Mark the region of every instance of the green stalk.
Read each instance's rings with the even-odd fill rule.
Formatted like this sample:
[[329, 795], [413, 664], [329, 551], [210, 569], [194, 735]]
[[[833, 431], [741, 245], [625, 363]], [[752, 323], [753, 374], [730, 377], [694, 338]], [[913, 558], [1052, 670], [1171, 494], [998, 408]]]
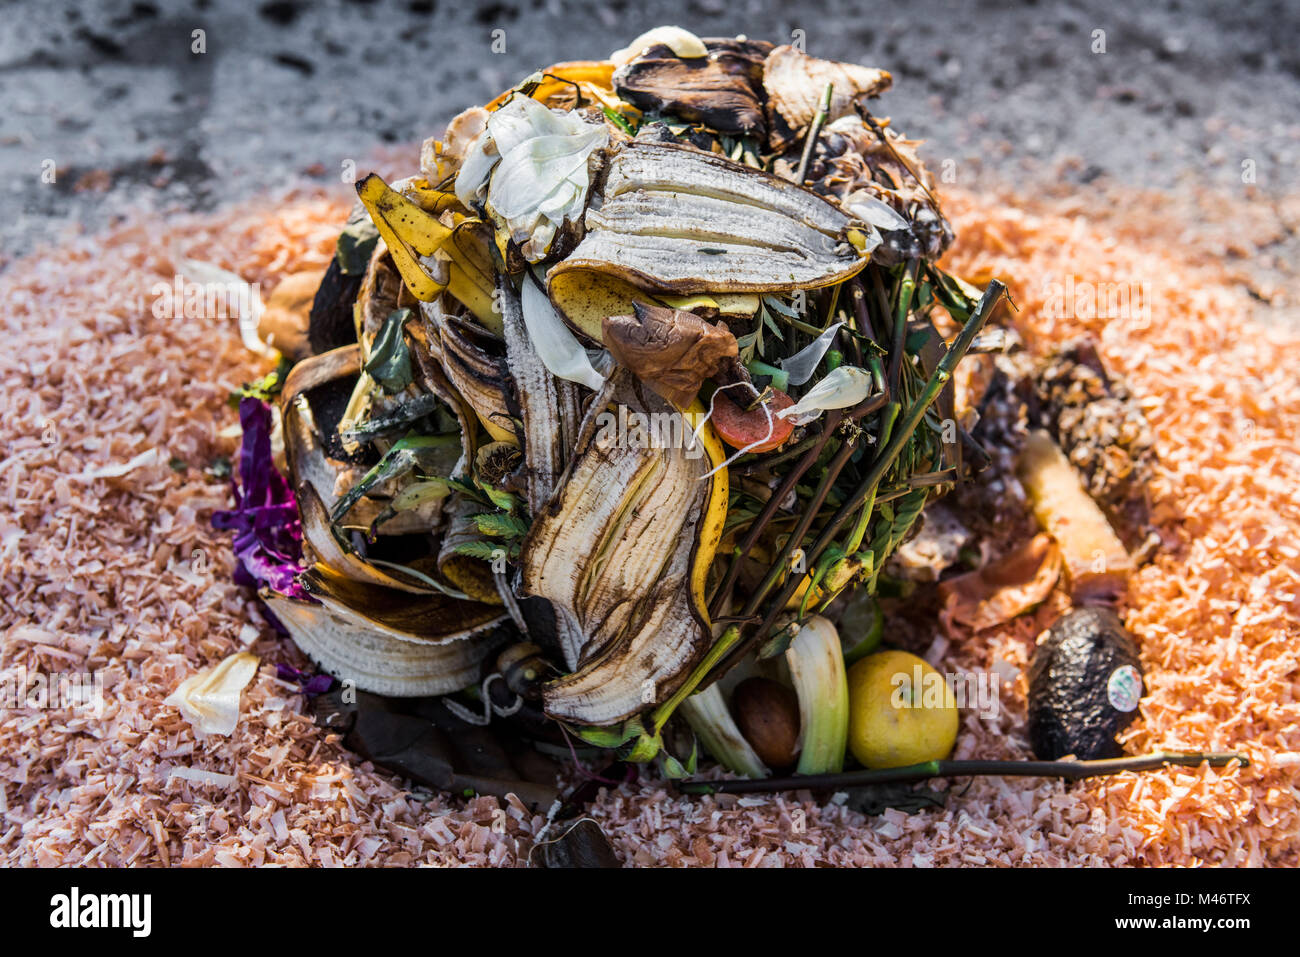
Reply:
[[1023, 777], [1058, 777], [1071, 781], [1126, 772], [1143, 772], [1171, 767], [1197, 767], [1204, 762], [1213, 768], [1227, 767], [1236, 761], [1241, 767], [1249, 767], [1249, 760], [1241, 755], [1229, 752], [1201, 752], [1187, 753], [1157, 752], [1150, 755], [1086, 761], [988, 760], [939, 760], [896, 768], [749, 780], [703, 781], [689, 780], [678, 783], [679, 790], [686, 794], [775, 792], [801, 789], [822, 790], [862, 787], [894, 783], [912, 783], [939, 777], [1000, 776]]
[[918, 262], [914, 259], [909, 265], [901, 280], [895, 312], [889, 371], [889, 380], [893, 388], [899, 389], [902, 362], [905, 348], [907, 316], [910, 312], [916, 286]]
[[[1005, 292], [1005, 287], [999, 280], [993, 279], [977, 307], [927, 381], [920, 397], [910, 408], [900, 426], [880, 452], [865, 478], [824, 529], [805, 559], [809, 567], [813, 566], [844, 525], [870, 497], [916, 431], [930, 405], [936, 400], [950, 379], [956, 366], [964, 356], [974, 338], [982, 328]], [[747, 650], [766, 637], [780, 612], [798, 587], [801, 577], [792, 575], [770, 606], [771, 610], [758, 630], [743, 643], [742, 648]], [[745, 607], [741, 617], [754, 615], [784, 570], [784, 558], [771, 568]], [[738, 660], [739, 651], [733, 658]]]
[[676, 692], [653, 712], [650, 734], [657, 737], [678, 706], [694, 692], [710, 669], [723, 657], [739, 638], [739, 628], [735, 624], [726, 629], [701, 662], [695, 667], [686, 681]]
[[822, 99], [817, 113], [814, 117], [808, 132], [794, 182], [802, 186], [806, 179], [807, 170], [818, 138], [822, 128], [828, 118], [831, 106], [833, 93], [833, 83], [827, 83], [824, 89]]

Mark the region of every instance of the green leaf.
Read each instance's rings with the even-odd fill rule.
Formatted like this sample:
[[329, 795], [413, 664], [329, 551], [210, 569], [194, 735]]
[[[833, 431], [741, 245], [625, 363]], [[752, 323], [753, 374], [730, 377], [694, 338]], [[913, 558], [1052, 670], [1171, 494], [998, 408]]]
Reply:
[[261, 379], [246, 384], [230, 393], [228, 403], [231, 407], [237, 409], [242, 398], [251, 397], [269, 403], [279, 394], [287, 377], [292, 365], [289, 360], [282, 357], [276, 369], [269, 373]]
[[461, 542], [453, 547], [453, 553], [491, 562], [497, 559], [503, 550], [501, 545], [483, 541]]
[[602, 111], [607, 119], [630, 136], [636, 136], [636, 130], [626, 118], [611, 108], [606, 106], [602, 106]]
[[698, 761], [698, 742], [692, 734], [692, 745], [690, 753], [684, 762], [680, 761], [665, 748], [661, 753], [663, 775], [671, 780], [679, 780], [693, 776], [696, 772]]
[[472, 516], [479, 531], [484, 534], [496, 537], [513, 538], [522, 538], [528, 532], [528, 524], [518, 517], [510, 514], [497, 512], [498, 513], [483, 513]]
[[413, 381], [411, 359], [404, 332], [404, 324], [412, 315], [410, 308], [396, 309], [388, 315], [372, 347], [370, 357], [363, 369], [381, 385], [387, 394], [395, 394], [407, 388]]
[[773, 295], [763, 296], [763, 303], [769, 308], [789, 318], [796, 319], [801, 318], [799, 313], [791, 306], [778, 297]]
[[621, 746], [617, 752], [620, 759], [630, 763], [645, 763], [650, 761], [660, 753], [663, 747], [661, 737], [658, 733], [652, 736], [648, 733], [643, 733]]
[[443, 479], [451, 490], [460, 492], [472, 501], [485, 505], [491, 504], [482, 491], [477, 485], [466, 481], [452, 478]]
[[431, 461], [438, 451], [452, 444], [459, 444], [460, 439], [458, 435], [442, 436], [409, 436], [396, 443], [337, 503], [331, 515], [331, 521], [336, 524], [340, 522], [358, 501], [373, 488], [390, 479], [402, 476]]
[[341, 431], [341, 437], [346, 441], [365, 443], [377, 438], [390, 437], [394, 434], [408, 430], [421, 419], [438, 411], [443, 402], [434, 394], [426, 394], [415, 397], [399, 406], [397, 410], [383, 416], [374, 417], [355, 427]]
[[369, 217], [355, 222], [349, 222], [337, 239], [335, 256], [341, 272], [345, 275], [351, 276], [364, 274], [379, 237], [378, 231]]
[[742, 364], [747, 364], [753, 361], [758, 337], [758, 333], [754, 332], [740, 337], [736, 340], [739, 348], [739, 358]]
[[570, 729], [583, 741], [596, 747], [607, 748], [616, 748], [635, 738], [645, 735], [645, 727], [639, 717], [632, 717], [619, 726], [609, 727], [581, 727]]
[[492, 503], [501, 509], [508, 512], [513, 511], [521, 504], [521, 500], [515, 495], [511, 493], [499, 490], [483, 484], [482, 488]]
[[778, 340], [784, 342], [784, 338], [783, 334], [769, 312], [764, 308], [762, 311], [762, 317], [764, 325], [778, 338]]

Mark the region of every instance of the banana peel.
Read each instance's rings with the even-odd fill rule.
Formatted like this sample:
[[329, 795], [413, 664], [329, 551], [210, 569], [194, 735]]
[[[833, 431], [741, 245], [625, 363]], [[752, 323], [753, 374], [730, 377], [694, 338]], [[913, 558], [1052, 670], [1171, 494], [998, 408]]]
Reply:
[[548, 271], [548, 292], [560, 299], [556, 286], [576, 271], [589, 283], [591, 273], [611, 276], [652, 292], [676, 295], [779, 292], [818, 288], [848, 280], [866, 266], [870, 255], [850, 242], [849, 233], [857, 222], [834, 203], [792, 182], [700, 150], [665, 143], [632, 142], [615, 151], [610, 159], [599, 204], [593, 200], [584, 217], [587, 233], [571, 254]]
[[[421, 301], [430, 302], [447, 292], [463, 304], [481, 322], [495, 333], [500, 335], [500, 321], [493, 304], [494, 272], [491, 256], [491, 231], [475, 218], [462, 218], [448, 226], [440, 217], [391, 187], [377, 174], [371, 173], [357, 183], [356, 189], [411, 294]], [[420, 260], [440, 253], [446, 258], [446, 280], [440, 280], [431, 274]], [[436, 208], [445, 201], [440, 195], [430, 198]]]
[[508, 398], [508, 372], [504, 356], [492, 353], [481, 340], [484, 331], [465, 318], [446, 315], [435, 301], [423, 313], [435, 327], [441, 346], [441, 365], [447, 377], [474, 411], [478, 419], [494, 441], [518, 444], [518, 439], [512, 427]]
[[589, 270], [552, 272], [548, 290], [553, 305], [571, 328], [593, 342], [602, 342], [602, 324], [605, 317], [632, 314], [635, 304], [661, 304], [686, 311], [714, 311], [727, 319], [748, 318], [756, 314], [761, 303], [758, 294], [709, 291], [683, 296], [653, 293], [611, 273]]
[[483, 661], [501, 644], [496, 627], [506, 618], [503, 609], [440, 595], [414, 595], [336, 577], [317, 569], [304, 575], [304, 584], [314, 601], [304, 601], [264, 591], [261, 596], [303, 652], [325, 670], [367, 692], [394, 696], [422, 696], [451, 693], [478, 681]]
[[[565, 649], [572, 673], [544, 687], [543, 708], [552, 717], [586, 727], [614, 725], [673, 696], [713, 642], [704, 587], [722, 532], [729, 500], [726, 469], [708, 474], [726, 459], [722, 444], [706, 422], [700, 430], [701, 453], [692, 458], [682, 446], [640, 448], [629, 436], [602, 439], [595, 425], [608, 405], [599, 398], [588, 411], [575, 453], [549, 503], [540, 511], [524, 543], [521, 556], [523, 591], [546, 598], [575, 624], [582, 644]], [[623, 369], [612, 375], [614, 404], [632, 413], [678, 415], [673, 409], [638, 383]], [[682, 418], [683, 429], [699, 428], [706, 410], [697, 402]]]

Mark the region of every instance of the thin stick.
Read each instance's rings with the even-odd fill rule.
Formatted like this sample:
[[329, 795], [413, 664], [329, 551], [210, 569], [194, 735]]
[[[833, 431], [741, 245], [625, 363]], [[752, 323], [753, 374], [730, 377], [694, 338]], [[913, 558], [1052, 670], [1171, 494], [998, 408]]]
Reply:
[[[712, 616], [721, 612], [722, 605], [738, 577], [743, 561], [777, 512], [781, 503], [820, 456], [826, 444], [844, 420], [855, 421], [882, 407], [887, 399], [883, 394], [870, 398], [851, 410], [846, 417], [838, 410], [832, 410], [822, 432], [803, 457], [790, 471], [776, 491], [771, 495], [741, 541], [724, 577], [714, 594], [710, 610]], [[806, 513], [816, 514], [824, 496]], [[832, 470], [838, 473], [832, 462]]]
[[[868, 473], [852, 496], [844, 502], [804, 558], [808, 567], [812, 567], [842, 528], [875, 490], [914, 433], [928, 409], [949, 381], [957, 364], [965, 354], [972, 340], [982, 328], [1005, 292], [1005, 286], [995, 278], [991, 282], [975, 310], [929, 378], [921, 396], [911, 407], [873, 463]], [[734, 663], [766, 637], [786, 603], [799, 586], [802, 576], [792, 575], [770, 605], [770, 611], [757, 631], [745, 639], [730, 656], [727, 663]], [[741, 614], [750, 615], [756, 611], [777, 581], [784, 566], [784, 555], [780, 563], [774, 564], [751, 597]]]
[[1236, 753], [1210, 752], [1182, 753], [1159, 752], [1144, 756], [1084, 761], [1039, 761], [953, 760], [933, 761], [898, 768], [776, 778], [714, 781], [688, 780], [677, 784], [682, 793], [695, 794], [774, 792], [803, 789], [827, 790], [895, 783], [911, 783], [939, 777], [997, 776], [1035, 777], [1058, 777], [1071, 781], [1120, 773], [1158, 770], [1168, 766], [1195, 767], [1205, 763], [1214, 768], [1226, 767], [1236, 761], [1241, 767], [1249, 767], [1248, 759]]
[[738, 577], [744, 559], [778, 510], [780, 504], [821, 454], [826, 444], [838, 429], [842, 417], [839, 410], [834, 410], [828, 417], [820, 434], [813, 441], [802, 458], [787, 474], [781, 485], [769, 498], [741, 541], [724, 577], [715, 592], [710, 609], [710, 615], [718, 615]]
[[806, 179], [807, 171], [816, 142], [823, 126], [828, 118], [831, 106], [833, 87], [833, 83], [827, 83], [818, 112], [814, 117], [808, 132], [794, 182], [802, 186]]

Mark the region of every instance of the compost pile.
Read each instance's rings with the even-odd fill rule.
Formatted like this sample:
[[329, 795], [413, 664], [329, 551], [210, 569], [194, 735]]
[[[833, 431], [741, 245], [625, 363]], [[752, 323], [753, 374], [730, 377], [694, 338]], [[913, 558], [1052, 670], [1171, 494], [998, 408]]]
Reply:
[[[276, 374], [244, 390], [240, 502], [218, 520], [235, 531], [241, 571], [304, 653], [337, 679], [389, 699], [440, 696], [464, 721], [509, 723], [553, 744], [569, 738], [678, 777], [695, 772], [700, 744], [732, 771], [759, 778], [779, 769], [814, 775], [842, 769], [849, 730], [846, 666], [874, 651], [882, 638], [877, 593], [902, 569], [934, 563], [914, 537], [928, 508], [991, 462], [973, 433], [980, 415], [954, 378], [963, 357], [1005, 344], [985, 326], [1004, 295], [998, 281], [980, 289], [934, 265], [953, 237], [912, 143], [868, 106], [892, 81], [886, 71], [816, 59], [795, 48], [747, 39], [701, 39], [677, 28], [659, 28], [603, 61], [558, 63], [452, 121], [442, 139], [425, 142], [418, 174], [392, 183], [367, 175], [324, 279], [274, 294], [260, 329], [285, 358]], [[1129, 561], [1107, 526], [1072, 550], [1068, 521], [980, 577], [979, 562], [945, 594], [945, 616], [975, 627], [1002, 621], [1041, 600], [1064, 568], [1079, 587], [1108, 586]], [[1049, 403], [1028, 488], [1047, 485], [1039, 516], [1049, 533], [1061, 477]], [[1099, 545], [1119, 557], [1097, 574], [1088, 564]], [[1063, 381], [1084, 366], [1069, 361], [1056, 371]]]

